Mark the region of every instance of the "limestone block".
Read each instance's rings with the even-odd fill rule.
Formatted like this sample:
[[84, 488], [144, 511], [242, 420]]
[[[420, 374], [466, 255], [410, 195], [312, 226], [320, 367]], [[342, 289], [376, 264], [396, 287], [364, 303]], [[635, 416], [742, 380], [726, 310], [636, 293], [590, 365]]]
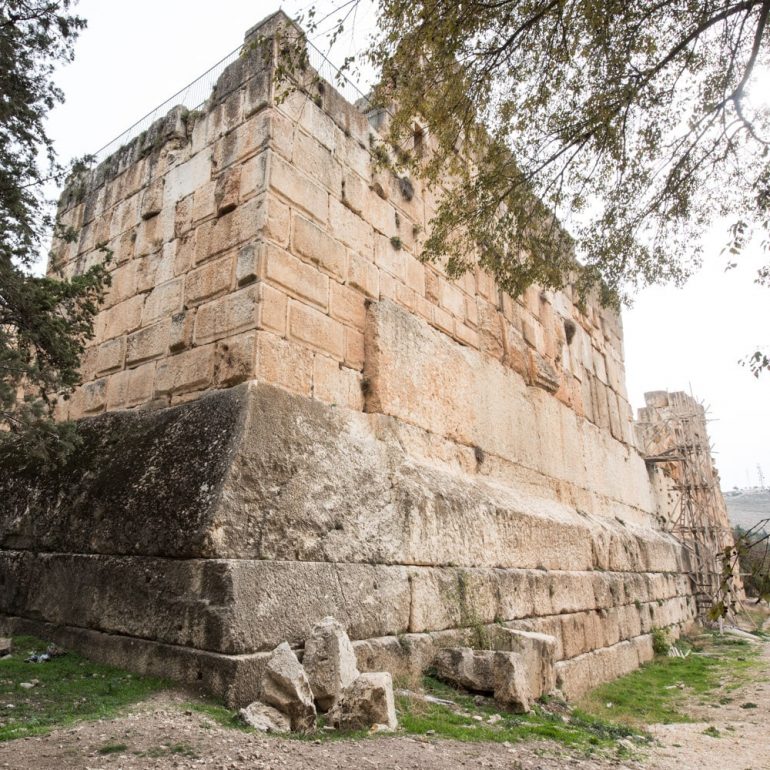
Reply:
[[103, 374], [122, 368], [124, 362], [126, 349], [126, 337], [120, 337], [104, 343], [97, 348], [96, 361], [96, 374]]
[[274, 650], [265, 667], [261, 684], [261, 700], [277, 709], [289, 717], [292, 731], [306, 732], [315, 729], [316, 710], [309, 681], [301, 664], [287, 643], [283, 642]]
[[341, 624], [334, 617], [326, 617], [312, 628], [310, 636], [306, 639], [303, 658], [303, 666], [307, 674], [314, 697], [320, 710], [325, 712], [334, 707], [342, 694], [354, 681], [359, 675], [355, 653], [349, 638]]
[[292, 219], [293, 223], [292, 249], [295, 254], [306, 261], [316, 264], [323, 271], [340, 281], [344, 280], [346, 272], [346, 259], [345, 248], [338, 242], [329, 237], [323, 230], [301, 215], [295, 214]]
[[422, 297], [425, 293], [425, 266], [419, 260], [407, 253], [404, 256], [405, 278], [406, 285], [412, 290]]
[[380, 281], [379, 272], [375, 265], [370, 261], [356, 252], [348, 250], [348, 268], [347, 283], [352, 287], [361, 291], [368, 297], [375, 299], [379, 299], [380, 293]]
[[153, 181], [145, 190], [142, 196], [141, 211], [141, 218], [144, 220], [149, 219], [159, 214], [163, 207], [164, 191], [165, 180], [162, 177]]
[[131, 334], [127, 337], [126, 350], [126, 364], [130, 366], [165, 355], [169, 346], [169, 338], [170, 320], [166, 319]]
[[136, 291], [136, 262], [132, 261], [127, 264], [122, 265], [111, 272], [111, 284], [106, 293], [105, 301], [101, 308], [107, 308], [119, 303], [133, 296]]
[[307, 176], [282, 159], [274, 153], [270, 151], [268, 162], [268, 173], [269, 187], [291, 204], [302, 210], [321, 224], [325, 224], [329, 216], [329, 195], [322, 187], [316, 184]]
[[343, 174], [341, 165], [329, 149], [320, 142], [317, 138], [302, 131], [297, 131], [294, 137], [292, 161], [293, 166], [306, 174], [312, 179], [324, 187], [335, 196], [339, 196], [341, 192]]
[[208, 342], [237, 334], [255, 327], [257, 323], [259, 299], [259, 293], [253, 285], [206, 303], [200, 306], [196, 315], [193, 338], [196, 345], [204, 344]]
[[217, 176], [214, 193], [215, 212], [219, 216], [223, 215], [235, 209], [238, 204], [240, 191], [241, 179], [241, 167], [236, 167], [225, 170]]
[[185, 351], [159, 362], [156, 371], [156, 394], [176, 393], [203, 389], [210, 386], [213, 382], [214, 375], [215, 355], [214, 345], [207, 345]]
[[328, 149], [332, 151], [335, 149], [335, 127], [333, 121], [323, 110], [304, 94], [296, 92], [282, 101], [279, 107], [293, 122], [297, 122], [306, 132], [315, 137]]
[[365, 358], [365, 341], [363, 333], [353, 329], [346, 327], [344, 331], [345, 337], [345, 342], [344, 363], [348, 366], [359, 371], [363, 369]]
[[256, 354], [257, 332], [249, 332], [219, 342], [217, 346], [217, 354], [215, 374], [216, 387], [229, 387], [254, 377], [256, 370]]
[[291, 727], [290, 719], [284, 714], [273, 707], [259, 701], [255, 701], [239, 711], [239, 716], [242, 722], [260, 732], [273, 733], [285, 733], [290, 731]]
[[144, 308], [142, 318], [143, 325], [147, 326], [163, 318], [168, 317], [182, 309], [183, 287], [183, 280], [179, 278], [155, 287], [147, 297]]
[[145, 256], [154, 253], [160, 249], [164, 241], [164, 217], [160, 215], [141, 221], [136, 230], [136, 240], [134, 246], [134, 251], [136, 256]]
[[364, 179], [356, 173], [349, 170], [345, 170], [342, 185], [342, 202], [355, 213], [360, 215], [368, 198], [367, 194], [368, 186]]
[[373, 252], [374, 234], [372, 226], [332, 196], [329, 200], [329, 223], [331, 236], [342, 243], [356, 253], [365, 257], [371, 258]]
[[106, 340], [123, 335], [136, 329], [141, 325], [142, 313], [144, 302], [144, 296], [133, 296], [100, 313], [97, 317], [96, 324], [96, 338]]
[[217, 186], [217, 181], [211, 181], [196, 190], [192, 196], [193, 200], [191, 214], [191, 218], [192, 222], [198, 223], [206, 219], [211, 218], [217, 214], [217, 205], [215, 197]]
[[330, 286], [330, 297], [329, 310], [332, 317], [359, 330], [363, 331], [365, 325], [366, 311], [366, 299], [362, 293], [350, 287], [331, 281]]
[[188, 195], [176, 204], [175, 210], [174, 233], [176, 238], [180, 238], [188, 233], [192, 226], [193, 214], [193, 209], [194, 195]]
[[211, 155], [209, 150], [202, 150], [187, 161], [169, 170], [165, 177], [164, 192], [164, 206], [175, 206], [177, 202], [190, 195], [210, 181], [211, 175]]
[[[209, 262], [187, 274], [184, 281], [184, 303], [187, 308], [195, 306], [206, 300], [222, 294], [230, 289], [232, 284], [234, 259], [233, 254], [228, 254], [219, 259]], [[242, 247], [241, 252], [252, 247]]]
[[497, 649], [509, 650], [520, 655], [523, 662], [523, 667], [527, 681], [528, 692], [531, 698], [536, 699], [551, 692], [555, 688], [556, 680], [555, 669], [557, 642], [555, 637], [546, 634], [519, 630], [503, 627], [499, 627], [498, 638], [495, 645]]
[[289, 302], [288, 317], [288, 329], [290, 337], [318, 351], [329, 355], [338, 360], [346, 360], [345, 329], [339, 322], [302, 303], [292, 300]]
[[155, 370], [156, 366], [155, 361], [130, 370], [129, 374], [126, 398], [126, 406], [134, 406], [149, 402], [152, 398], [154, 393], [155, 379]]
[[313, 397], [321, 400], [329, 404], [345, 407], [359, 411], [363, 410], [363, 396], [361, 388], [361, 375], [357, 372], [324, 355], [315, 355], [313, 363]]
[[374, 238], [374, 263], [383, 270], [391, 275], [400, 282], [404, 283], [406, 278], [405, 271], [405, 259], [408, 255], [400, 245], [394, 245], [390, 238], [377, 234]]
[[107, 395], [107, 378], [102, 378], [85, 384], [81, 386], [81, 406], [83, 414], [94, 414], [100, 412], [105, 408]]
[[269, 332], [258, 333], [257, 348], [256, 375], [260, 380], [290, 391], [307, 396], [311, 395], [313, 382], [313, 353], [302, 345], [283, 339]]
[[268, 169], [268, 160], [269, 156], [267, 152], [264, 152], [246, 161], [241, 168], [240, 181], [240, 194], [245, 199], [257, 194], [264, 193], [267, 187]]
[[432, 664], [439, 678], [474, 692], [492, 693], [498, 702], [520, 713], [529, 712], [530, 696], [524, 672], [524, 660], [518, 653], [490, 650], [475, 650], [465, 647], [450, 647], [438, 650]]
[[312, 266], [305, 263], [296, 257], [268, 242], [264, 258], [264, 276], [267, 281], [284, 289], [291, 295], [305, 302], [310, 303], [325, 311], [328, 307], [329, 295], [329, 278]]
[[127, 392], [129, 376], [129, 372], [124, 370], [112, 375], [108, 378], [106, 400], [106, 406], [107, 410], [122, 408], [126, 405]]
[[398, 725], [395, 709], [391, 674], [387, 672], [361, 674], [345, 689], [330, 716], [333, 724], [342, 730], [367, 730], [376, 725], [382, 726], [391, 731], [397, 729]]

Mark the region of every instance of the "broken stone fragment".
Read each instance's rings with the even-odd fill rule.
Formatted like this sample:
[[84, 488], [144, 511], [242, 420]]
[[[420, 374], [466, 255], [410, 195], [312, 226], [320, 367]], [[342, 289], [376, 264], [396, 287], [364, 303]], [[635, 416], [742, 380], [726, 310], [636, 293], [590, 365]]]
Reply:
[[360, 674], [356, 680], [343, 691], [330, 715], [331, 722], [341, 730], [368, 730], [377, 724], [377, 731], [395, 730], [398, 725], [395, 710], [391, 673], [386, 672]]
[[556, 688], [556, 674], [555, 670], [557, 641], [553, 636], [535, 632], [499, 627], [497, 631], [497, 642], [494, 646], [502, 649], [520, 654], [523, 660], [524, 669], [528, 683], [528, 688], [529, 697], [533, 699], [549, 694]]
[[0, 638], [0, 657], [2, 657], [11, 654], [13, 646], [11, 638]]
[[334, 707], [343, 690], [353, 683], [359, 675], [355, 653], [349, 638], [342, 625], [332, 617], [327, 617], [314, 626], [305, 644], [303, 664], [320, 711], [327, 711]]
[[527, 713], [530, 708], [530, 696], [523, 657], [517, 653], [494, 650], [476, 650], [465, 647], [454, 647], [439, 650], [434, 658], [433, 665], [439, 678], [473, 692], [492, 693], [499, 703], [519, 713]]
[[291, 724], [289, 718], [284, 714], [273, 707], [259, 701], [255, 701], [239, 711], [239, 715], [242, 721], [246, 724], [262, 732], [275, 733], [289, 732], [291, 728]]
[[291, 731], [312, 731], [315, 727], [316, 710], [310, 685], [304, 669], [287, 642], [282, 642], [273, 652], [266, 665], [261, 684], [261, 701], [274, 707], [290, 718]]

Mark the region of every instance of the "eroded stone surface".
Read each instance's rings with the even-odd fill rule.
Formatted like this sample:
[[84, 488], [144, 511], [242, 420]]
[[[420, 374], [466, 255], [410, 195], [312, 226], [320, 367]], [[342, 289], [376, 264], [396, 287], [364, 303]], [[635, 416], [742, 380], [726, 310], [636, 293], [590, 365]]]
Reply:
[[332, 723], [342, 730], [367, 730], [376, 725], [381, 725], [390, 730], [395, 730], [398, 725], [395, 709], [391, 674], [387, 672], [361, 673], [342, 693], [330, 716]]
[[327, 711], [335, 705], [343, 690], [350, 686], [359, 674], [355, 652], [349, 638], [342, 625], [332, 617], [326, 617], [311, 630], [310, 636], [306, 639], [303, 660], [303, 666], [307, 674], [316, 701], [321, 711]]
[[249, 726], [261, 732], [284, 733], [289, 732], [291, 728], [291, 723], [289, 717], [275, 708], [259, 701], [255, 701], [239, 711], [239, 715], [242, 721]]
[[525, 672], [525, 659], [517, 653], [494, 650], [476, 650], [466, 647], [448, 647], [437, 651], [433, 661], [433, 666], [439, 678], [473, 692], [492, 693], [498, 702], [518, 712], [529, 712], [531, 695]]
[[267, 663], [263, 674], [261, 686], [261, 700], [289, 717], [292, 731], [306, 732], [315, 729], [316, 708], [314, 704], [312, 691], [306, 674], [296, 655], [287, 643], [283, 642], [273, 652]]

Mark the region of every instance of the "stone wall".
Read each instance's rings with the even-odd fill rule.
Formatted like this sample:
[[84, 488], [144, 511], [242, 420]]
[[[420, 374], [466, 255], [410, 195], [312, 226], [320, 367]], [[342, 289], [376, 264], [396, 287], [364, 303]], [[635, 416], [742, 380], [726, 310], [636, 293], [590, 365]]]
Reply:
[[[497, 645], [504, 627], [544, 632], [556, 638], [559, 685], [570, 697], [651, 657], [651, 631], [665, 626], [675, 635], [694, 618], [686, 551], [658, 526], [655, 491], [636, 445], [624, 383], [619, 317], [594, 304], [579, 312], [570, 289], [509, 297], [481, 270], [451, 282], [440, 266], [419, 262], [420, 242], [435, 209], [435, 198], [417, 182], [374, 169], [378, 116], [363, 114], [326, 83], [308, 76], [305, 89], [274, 99], [274, 43], [248, 52], [223, 73], [206, 108], [196, 115], [178, 109], [64, 192], [60, 207], [62, 221], [81, 230], [79, 243], [56, 245], [55, 254], [67, 275], [103, 258], [102, 242], [112, 251], [113, 284], [83, 366], [84, 384], [60, 414], [82, 420], [86, 447], [68, 467], [34, 479], [6, 478], [0, 486], [0, 612], [9, 628], [47, 633], [102, 658], [204, 684], [234, 702], [253, 699], [256, 675], [266, 652], [284, 639], [298, 647], [320, 617], [335, 614], [353, 637], [362, 669], [412, 673], [428, 665], [436, 647], [460, 643]], [[270, 35], [287, 20], [279, 13], [248, 33], [246, 42]]]

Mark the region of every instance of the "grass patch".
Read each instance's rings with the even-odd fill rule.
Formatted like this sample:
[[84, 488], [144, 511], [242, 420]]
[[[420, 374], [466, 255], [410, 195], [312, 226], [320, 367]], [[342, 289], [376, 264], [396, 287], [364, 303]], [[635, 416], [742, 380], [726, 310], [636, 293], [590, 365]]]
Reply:
[[571, 713], [558, 702], [552, 700], [547, 704], [536, 704], [530, 714], [515, 714], [503, 711], [490, 698], [478, 699], [468, 694], [462, 693], [431, 677], [425, 677], [422, 684], [425, 692], [457, 703], [457, 708], [403, 696], [397, 696], [397, 708], [401, 726], [407, 733], [432, 735], [467, 742], [487, 741], [512, 743], [533, 739], [548, 739], [579, 749], [590, 751], [600, 748], [615, 747], [617, 739], [635, 736], [634, 731], [625, 725], [620, 725], [577, 711]]
[[165, 744], [159, 747], [154, 747], [138, 754], [140, 756], [150, 758], [162, 758], [175, 756], [179, 756], [191, 759], [198, 759], [200, 756], [195, 747], [185, 743], [177, 743], [175, 744]]
[[121, 753], [125, 752], [128, 748], [127, 744], [119, 743], [121, 744], [108, 744], [101, 747], [96, 751], [102, 755], [107, 755]]
[[245, 731], [252, 730], [239, 719], [238, 712], [228, 709], [219, 702], [213, 700], [189, 701], [181, 706], [183, 710], [201, 714], [208, 717], [212, 722], [220, 726]]
[[679, 648], [690, 647], [690, 654], [685, 658], [660, 656], [630, 674], [601, 686], [586, 695], [578, 704], [586, 713], [639, 728], [652, 723], [670, 723], [691, 721], [684, 708], [687, 699], [695, 695], [707, 702], [712, 695], [714, 704], [730, 702], [725, 693], [736, 689], [747, 681], [756, 665], [757, 651], [747, 641], [708, 634], [697, 638], [691, 645], [686, 642], [678, 644]]
[[[43, 652], [48, 644], [32, 637], [14, 637], [14, 652], [10, 657], [0, 660], [0, 741], [42, 734], [55, 728], [70, 725], [77, 721], [110, 718], [127, 706], [140, 701], [168, 686], [163, 680], [136, 676], [119, 669], [89, 661], [71, 652], [43, 663], [30, 663], [24, 662], [31, 652]], [[34, 682], [35, 686], [28, 689], [21, 688], [21, 684]]]

